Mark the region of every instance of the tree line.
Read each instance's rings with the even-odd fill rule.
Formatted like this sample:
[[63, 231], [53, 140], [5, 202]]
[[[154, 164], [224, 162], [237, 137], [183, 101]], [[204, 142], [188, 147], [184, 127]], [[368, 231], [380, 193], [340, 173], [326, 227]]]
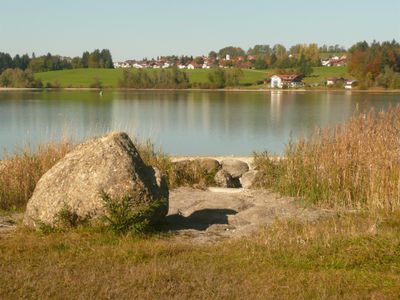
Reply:
[[208, 81], [204, 83], [190, 83], [187, 73], [176, 68], [170, 69], [161, 69], [157, 70], [147, 69], [142, 69], [134, 70], [124, 69], [121, 79], [119, 81], [119, 87], [122, 88], [145, 89], [175, 89], [198, 88], [208, 89], [215, 88], [221, 88], [238, 86], [240, 84], [240, 80], [243, 76], [243, 71], [239, 69], [212, 69], [208, 75]]
[[38, 72], [53, 71], [57, 70], [81, 68], [113, 68], [113, 61], [111, 53], [108, 49], [99, 50], [97, 49], [92, 52], [85, 51], [81, 57], [64, 57], [57, 55], [53, 55], [49, 53], [45, 55], [37, 57], [34, 53], [30, 57], [28, 54], [11, 56], [11, 54], [0, 52], [0, 73], [8, 69], [17, 69], [26, 70], [28, 69], [35, 73]]
[[363, 88], [367, 88], [376, 86], [395, 89], [400, 88], [400, 44], [394, 40], [390, 42], [386, 41], [381, 43], [375, 41], [370, 44], [365, 41], [357, 43], [349, 49], [348, 72], [358, 80], [361, 87]]

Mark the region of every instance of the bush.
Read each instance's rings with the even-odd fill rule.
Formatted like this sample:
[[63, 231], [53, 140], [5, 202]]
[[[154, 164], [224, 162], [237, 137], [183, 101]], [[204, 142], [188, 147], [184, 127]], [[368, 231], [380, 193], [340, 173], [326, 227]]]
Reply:
[[128, 195], [121, 198], [116, 198], [114, 199], [104, 192], [100, 193], [106, 212], [105, 221], [108, 228], [115, 233], [120, 234], [126, 234], [128, 233], [135, 234], [147, 232], [151, 229], [151, 218], [154, 212], [159, 206], [164, 204], [161, 201], [153, 203], [150, 205], [143, 204], [140, 200]]
[[22, 71], [21, 69], [6, 69], [0, 76], [0, 87], [19, 88], [40, 88], [43, 86], [41, 81], [39, 80], [35, 80], [32, 72], [29, 70]]
[[161, 89], [165, 88], [170, 89], [182, 89], [190, 87], [189, 80], [186, 73], [176, 68], [165, 70], [164, 69], [158, 70], [145, 70], [141, 69], [132, 71], [125, 69], [123, 73], [122, 77], [119, 82], [119, 87], [124, 88], [146, 89], [149, 88]]

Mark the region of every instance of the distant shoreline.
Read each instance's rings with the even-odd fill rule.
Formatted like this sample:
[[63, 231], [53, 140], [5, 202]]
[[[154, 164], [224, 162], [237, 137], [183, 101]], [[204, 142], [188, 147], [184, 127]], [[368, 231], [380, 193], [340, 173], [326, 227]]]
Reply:
[[52, 91], [50, 92], [59, 91], [93, 91], [93, 92], [102, 90], [105, 91], [175, 91], [184, 91], [188, 92], [192, 91], [213, 92], [282, 92], [286, 93], [307, 92], [340, 92], [373, 93], [400, 93], [400, 89], [372, 89], [364, 90], [354, 89], [350, 90], [344, 89], [317, 88], [303, 89], [278, 89], [262, 88], [258, 89], [254, 88], [236, 88], [214, 89], [201, 89], [197, 88], [183, 89], [144, 89], [122, 88], [106, 88], [102, 89], [96, 88], [33, 88], [8, 88], [0, 87], [0, 92], [15, 92], [32, 91], [41, 92]]

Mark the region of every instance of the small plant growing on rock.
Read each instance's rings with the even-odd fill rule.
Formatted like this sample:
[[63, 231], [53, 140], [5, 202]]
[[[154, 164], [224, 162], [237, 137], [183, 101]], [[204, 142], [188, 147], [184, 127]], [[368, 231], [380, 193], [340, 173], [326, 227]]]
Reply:
[[108, 227], [114, 232], [118, 234], [128, 234], [126, 233], [138, 234], [148, 232], [151, 228], [151, 217], [156, 209], [160, 206], [162, 201], [158, 201], [149, 205], [141, 203], [140, 201], [129, 195], [119, 198], [111, 198], [106, 192], [101, 192], [101, 196], [106, 212], [105, 221]]
[[57, 214], [56, 227], [67, 229], [69, 228], [73, 228], [79, 225], [82, 221], [77, 214], [70, 209], [66, 204]]

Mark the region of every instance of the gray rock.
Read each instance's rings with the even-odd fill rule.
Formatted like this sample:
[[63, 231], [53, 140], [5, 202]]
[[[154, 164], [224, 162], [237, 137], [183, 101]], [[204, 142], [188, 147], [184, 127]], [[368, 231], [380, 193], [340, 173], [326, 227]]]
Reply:
[[242, 176], [245, 173], [249, 171], [249, 167], [247, 163], [239, 160], [233, 159], [226, 159], [221, 162], [222, 168], [224, 170], [230, 174], [233, 178], [238, 178]]
[[103, 191], [113, 198], [118, 198], [126, 196], [132, 196], [140, 203], [144, 205], [159, 201], [163, 203], [153, 214], [152, 221], [156, 222], [165, 217], [168, 211], [168, 200], [169, 194], [166, 182], [157, 170], [145, 165], [134, 145], [126, 133], [117, 132], [85, 142], [69, 153], [52, 168], [39, 180], [32, 197], [28, 203], [23, 223], [31, 227], [36, 226], [39, 221], [52, 226], [56, 225], [57, 217], [62, 209], [66, 208], [80, 219], [101, 217], [105, 214], [103, 202], [99, 193]]
[[240, 188], [241, 186], [239, 179], [240, 178], [233, 178], [228, 172], [224, 170], [221, 170], [217, 172], [214, 179], [217, 186], [225, 188]]
[[248, 189], [252, 188], [254, 184], [255, 184], [257, 180], [261, 175], [261, 173], [260, 172], [256, 170], [252, 170], [245, 173], [244, 173], [240, 179], [241, 184], [243, 188]]
[[221, 167], [221, 166], [217, 160], [216, 159], [206, 158], [199, 158], [201, 159], [196, 159], [194, 162], [198, 164], [200, 168], [204, 170], [209, 174], [214, 174], [218, 172]]

